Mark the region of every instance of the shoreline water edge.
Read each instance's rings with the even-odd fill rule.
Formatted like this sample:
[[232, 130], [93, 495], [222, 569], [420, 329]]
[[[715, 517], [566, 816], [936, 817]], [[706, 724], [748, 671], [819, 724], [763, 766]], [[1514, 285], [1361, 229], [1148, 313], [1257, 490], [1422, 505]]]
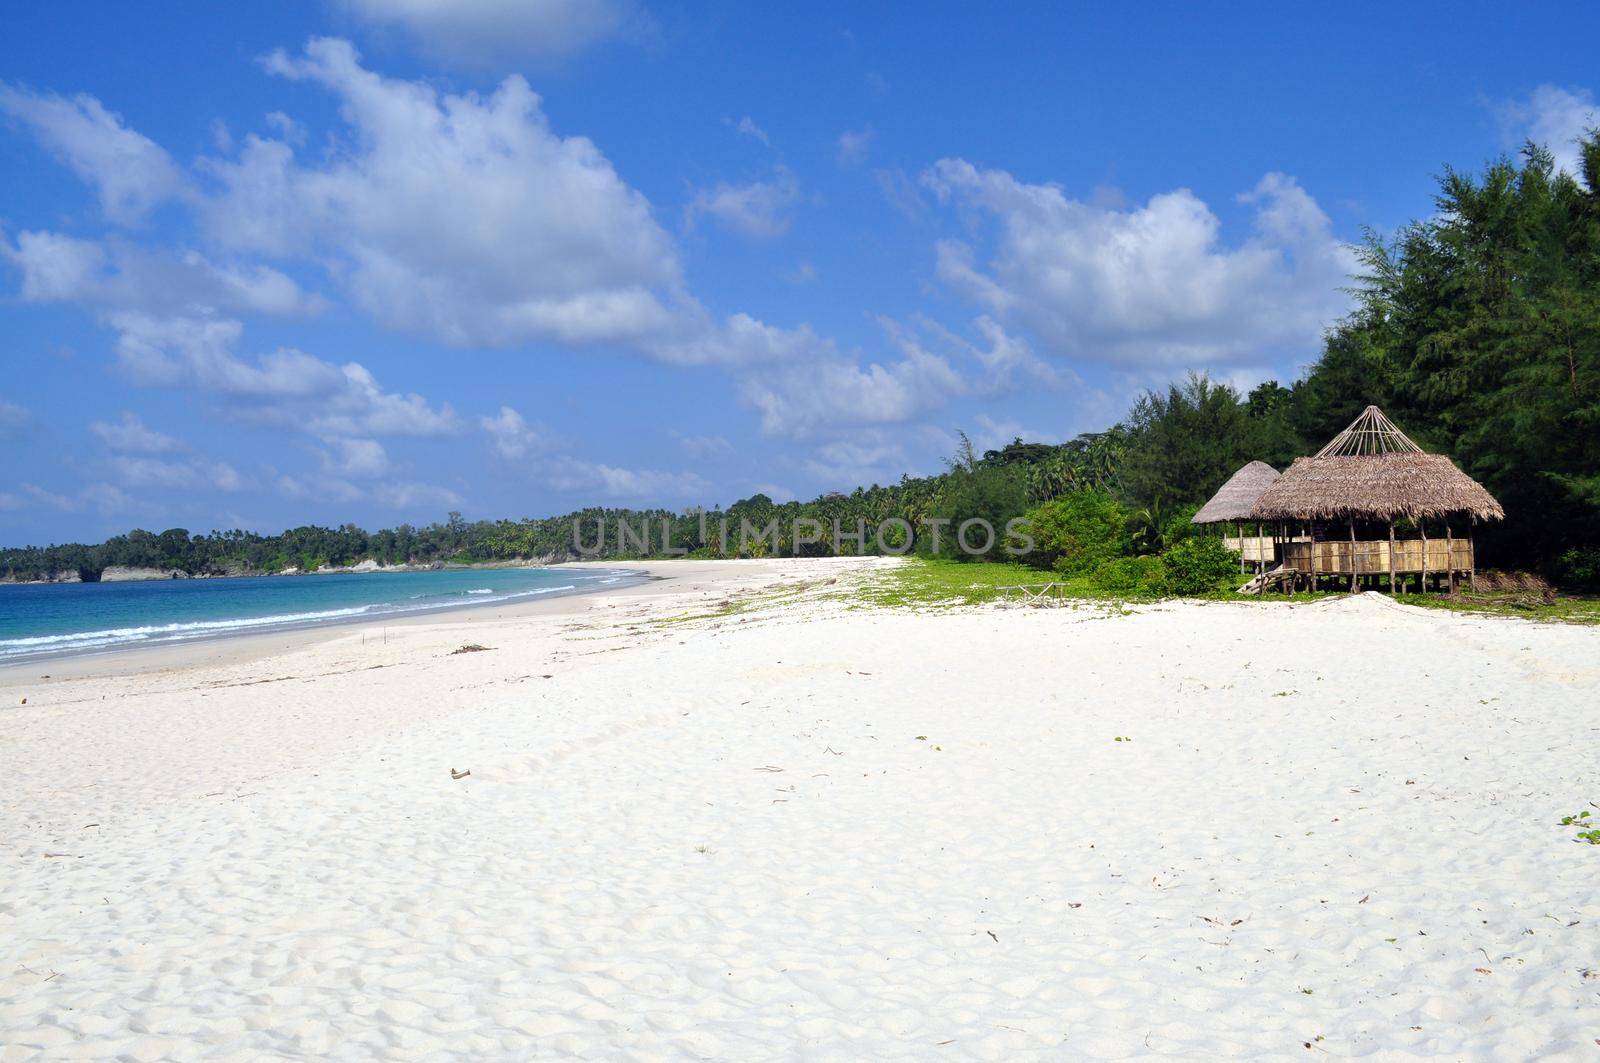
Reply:
[[[202, 580], [111, 581], [102, 588], [90, 583], [0, 585], [0, 667], [169, 645], [223, 640], [376, 622], [393, 624], [465, 610], [577, 597], [638, 585], [651, 578], [635, 568], [571, 565], [558, 572], [554, 566], [496, 565], [492, 566], [451, 566], [443, 569], [376, 567], [327, 573], [328, 581], [287, 581], [268, 576], [213, 577]], [[78, 601], [62, 601], [60, 594], [72, 594]], [[224, 601], [196, 601], [203, 596]]]

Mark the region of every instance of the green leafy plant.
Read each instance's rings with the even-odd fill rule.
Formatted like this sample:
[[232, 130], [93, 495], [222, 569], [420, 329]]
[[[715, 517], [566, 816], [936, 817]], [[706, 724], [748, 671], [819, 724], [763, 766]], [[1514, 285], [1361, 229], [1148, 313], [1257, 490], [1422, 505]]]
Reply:
[[1025, 514], [1034, 548], [1026, 557], [1027, 562], [1039, 568], [1049, 568], [1064, 576], [1084, 575], [1093, 572], [1100, 564], [1123, 553], [1126, 546], [1126, 512], [1111, 496], [1092, 490], [1076, 490], [1063, 497], [1036, 507]]
[[1211, 593], [1225, 588], [1239, 576], [1239, 555], [1223, 546], [1220, 539], [1211, 537], [1196, 537], [1178, 542], [1162, 556], [1166, 569], [1166, 578], [1169, 589], [1178, 595], [1194, 595]]
[[[1586, 810], [1575, 814], [1564, 816], [1558, 823], [1562, 826], [1571, 826], [1578, 827], [1589, 826], [1593, 821], [1590, 812]], [[1600, 845], [1600, 829], [1579, 830], [1574, 837], [1575, 841], [1592, 845]]]
[[1153, 556], [1116, 558], [1103, 562], [1095, 568], [1090, 578], [1090, 584], [1094, 590], [1104, 594], [1123, 597], [1158, 597], [1167, 592], [1167, 570], [1161, 558]]

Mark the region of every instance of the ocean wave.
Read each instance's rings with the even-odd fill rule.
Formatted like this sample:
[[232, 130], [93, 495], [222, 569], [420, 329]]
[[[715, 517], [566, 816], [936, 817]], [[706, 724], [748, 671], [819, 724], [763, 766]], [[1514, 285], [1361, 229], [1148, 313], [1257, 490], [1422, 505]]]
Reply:
[[257, 617], [151, 625], [62, 634], [0, 639], [0, 656], [8, 652], [33, 652], [53, 648], [72, 648], [82, 644], [98, 644], [193, 636], [262, 627], [315, 622], [362, 615], [372, 611], [373, 604], [350, 608]]
[[381, 601], [352, 607], [245, 617], [142, 625], [77, 632], [0, 638], [0, 661], [35, 656], [98, 650], [130, 645], [181, 641], [290, 627], [310, 626], [362, 618], [373, 620], [444, 609], [461, 604], [461, 595], [471, 595], [474, 607], [578, 590], [575, 582], [553, 586], [501, 592], [486, 588], [409, 595], [406, 600]]

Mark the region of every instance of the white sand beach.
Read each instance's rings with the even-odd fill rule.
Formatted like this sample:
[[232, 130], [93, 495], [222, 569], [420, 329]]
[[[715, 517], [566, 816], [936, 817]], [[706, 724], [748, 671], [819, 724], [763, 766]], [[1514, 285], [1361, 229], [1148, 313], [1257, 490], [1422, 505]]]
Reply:
[[[663, 581], [588, 598], [452, 614], [378, 630], [355, 626], [0, 672], [0, 1059], [537, 1058], [762, 1060], [1300, 1057], [1593, 1058], [1600, 1049], [1600, 848], [1577, 844], [1558, 819], [1600, 802], [1600, 630], [1416, 610], [1372, 594], [1321, 602], [895, 611], [854, 609], [829, 598], [888, 559], [647, 564]], [[730, 614], [720, 602], [803, 585], [782, 599]]]

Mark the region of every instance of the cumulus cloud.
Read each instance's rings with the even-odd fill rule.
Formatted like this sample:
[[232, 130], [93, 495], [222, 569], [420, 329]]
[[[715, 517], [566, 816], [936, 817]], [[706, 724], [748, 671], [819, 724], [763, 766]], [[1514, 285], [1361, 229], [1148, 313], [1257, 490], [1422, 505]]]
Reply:
[[1557, 168], [1580, 178], [1583, 172], [1577, 142], [1600, 125], [1600, 109], [1592, 93], [1585, 89], [1566, 89], [1545, 83], [1538, 87], [1525, 99], [1505, 105], [1499, 110], [1502, 123], [1518, 142], [1529, 140], [1547, 147], [1554, 157]]
[[351, 438], [377, 435], [436, 436], [457, 432], [460, 422], [448, 404], [435, 408], [419, 395], [386, 391], [367, 368], [353, 361], [338, 365], [294, 349], [281, 348], [249, 361], [233, 352], [244, 330], [237, 320], [221, 318], [166, 318], [125, 311], [109, 318], [119, 333], [116, 353], [123, 368], [136, 382], [149, 386], [187, 387], [233, 402], [229, 409], [238, 417], [305, 431], [323, 438]]
[[22, 231], [14, 244], [0, 237], [0, 256], [22, 272], [21, 297], [30, 302], [75, 302], [101, 309], [134, 309], [155, 313], [200, 313], [213, 311], [288, 316], [315, 314], [325, 307], [323, 299], [306, 293], [287, 275], [264, 265], [217, 265], [196, 251], [151, 252], [118, 240], [92, 241], [48, 231]]
[[692, 501], [706, 498], [712, 486], [697, 473], [625, 468], [568, 457], [561, 457], [550, 462], [544, 476], [547, 483], [557, 490], [583, 493], [620, 501]]
[[631, 0], [343, 0], [345, 9], [374, 25], [396, 27], [407, 33], [425, 53], [477, 68], [517, 59], [547, 60], [563, 57], [639, 29], [644, 19]]
[[[136, 383], [193, 388], [226, 401], [232, 413], [334, 439], [455, 430], [455, 415], [416, 396], [388, 393], [359, 362], [333, 363], [292, 348], [241, 357], [242, 316], [315, 312], [321, 305], [289, 276], [290, 264], [318, 266], [349, 299], [385, 326], [465, 346], [519, 346], [543, 341], [572, 349], [625, 349], [671, 365], [716, 365], [731, 374], [769, 433], [806, 434], [859, 417], [883, 424], [933, 407], [957, 377], [936, 355], [867, 362], [805, 326], [781, 327], [738, 313], [718, 317], [687, 291], [677, 246], [640, 193], [626, 183], [592, 141], [552, 131], [538, 97], [521, 77], [508, 78], [490, 95], [444, 93], [428, 82], [388, 78], [367, 69], [347, 41], [316, 39], [298, 55], [276, 52], [264, 61], [270, 73], [327, 89], [338, 104], [339, 125], [312, 155], [302, 128], [279, 111], [269, 123], [277, 135], [227, 136], [222, 156], [200, 159], [196, 181], [157, 179], [149, 197], [109, 196], [110, 203], [155, 202], [180, 193], [197, 217], [207, 252], [147, 252], [118, 243], [30, 231], [0, 245], [4, 257], [22, 271], [24, 298], [89, 305], [118, 332], [117, 360]], [[800, 191], [794, 175], [783, 169], [767, 180], [704, 190], [689, 211], [749, 235], [782, 233]], [[94, 100], [74, 104], [82, 114], [105, 114]], [[136, 143], [150, 142], [113, 122]]]
[[118, 224], [129, 225], [140, 223], [155, 206], [184, 194], [186, 184], [183, 175], [165, 151], [148, 138], [126, 127], [120, 116], [106, 110], [98, 100], [84, 94], [68, 98], [52, 94], [39, 94], [0, 82], [0, 111], [31, 127], [40, 141], [96, 191], [105, 217]]
[[710, 217], [733, 231], [755, 238], [772, 238], [786, 233], [791, 222], [786, 212], [799, 198], [799, 184], [793, 173], [783, 167], [770, 179], [738, 184], [720, 183], [697, 192], [685, 210], [685, 224], [691, 228], [701, 217]]
[[442, 95], [425, 83], [384, 78], [363, 68], [353, 48], [342, 40], [311, 41], [300, 58], [275, 52], [267, 69], [290, 80], [315, 82], [334, 93], [352, 133], [348, 148], [303, 165], [286, 141], [250, 136], [238, 160], [207, 160], [204, 165], [221, 189], [202, 207], [209, 233], [224, 246], [271, 255], [310, 256], [324, 263], [359, 305], [390, 327], [427, 333], [453, 344], [496, 345], [536, 339], [571, 343], [636, 341], [670, 327], [683, 291], [676, 249], [643, 196], [626, 184], [592, 142], [582, 136], [561, 137], [550, 130], [538, 97], [520, 76], [508, 77], [492, 95]]
[[545, 433], [526, 422], [518, 411], [508, 406], [502, 406], [496, 415], [480, 417], [480, 427], [489, 435], [493, 449], [501, 457], [511, 462], [548, 449], [550, 442]]
[[117, 422], [95, 422], [90, 425], [90, 431], [112, 450], [120, 453], [154, 455], [174, 453], [183, 449], [182, 444], [173, 437], [147, 427], [138, 416], [130, 411], [124, 411]]
[[186, 490], [211, 488], [231, 492], [239, 489], [241, 485], [239, 474], [232, 466], [224, 462], [213, 462], [200, 459], [176, 461], [144, 456], [118, 455], [110, 459], [108, 464], [120, 486]]
[[821, 483], [839, 486], [854, 486], [897, 479], [907, 466], [907, 455], [901, 443], [874, 430], [844, 436], [819, 445], [802, 464], [806, 473]]
[[1253, 234], [1233, 248], [1223, 244], [1220, 219], [1193, 193], [1183, 189], [1155, 196], [1130, 210], [1068, 198], [1058, 186], [1025, 184], [1004, 171], [980, 169], [961, 159], [944, 159], [929, 170], [922, 181], [940, 200], [976, 210], [996, 222], [997, 233], [986, 264], [968, 242], [946, 239], [936, 245], [940, 279], [984, 308], [996, 322], [1023, 326], [1045, 341], [1052, 353], [1125, 365], [1193, 366], [1259, 363], [1287, 351], [1310, 351], [1325, 325], [1348, 309], [1348, 297], [1341, 291], [1356, 263], [1350, 249], [1332, 236], [1330, 219], [1292, 177], [1270, 173], [1240, 199], [1256, 208]]
[[844, 359], [813, 362], [785, 361], [744, 377], [740, 385], [743, 400], [761, 413], [763, 430], [769, 434], [805, 438], [841, 426], [893, 424], [908, 421], [943, 404], [950, 395], [962, 392], [966, 386], [959, 373], [943, 357], [916, 346], [908, 346], [903, 359], [886, 364], [875, 362], [864, 365]]
[[326, 471], [334, 475], [364, 478], [381, 476], [390, 472], [392, 467], [385, 448], [377, 440], [371, 439], [335, 437], [327, 440], [327, 448], [323, 453], [323, 466]]

